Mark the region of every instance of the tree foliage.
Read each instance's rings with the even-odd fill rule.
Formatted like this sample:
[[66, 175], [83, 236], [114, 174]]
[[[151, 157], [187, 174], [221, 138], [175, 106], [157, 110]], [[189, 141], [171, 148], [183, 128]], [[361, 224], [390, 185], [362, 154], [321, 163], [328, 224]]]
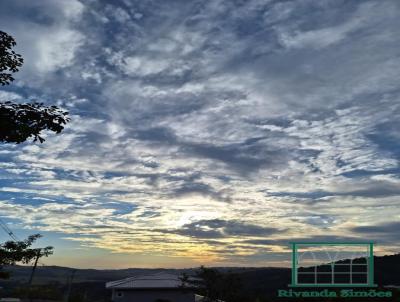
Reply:
[[[8, 241], [0, 245], [0, 270], [3, 266], [10, 265], [15, 265], [16, 263], [20, 263], [27, 264], [33, 261], [37, 257], [47, 257], [53, 253], [53, 247], [49, 246], [44, 248], [31, 248], [32, 245], [38, 238], [43, 237], [39, 234], [29, 236], [25, 241]], [[9, 277], [9, 273], [0, 271], [0, 279], [5, 279]]]
[[55, 106], [47, 107], [40, 103], [22, 104], [13, 103], [8, 101], [4, 103], [0, 103], [0, 129], [2, 130], [0, 133], [0, 142], [8, 142], [21, 143], [31, 137], [34, 137], [34, 142], [38, 140], [42, 143], [45, 139], [39, 135], [44, 130], [50, 130], [56, 133], [60, 133], [63, 129], [64, 125], [70, 120], [65, 116], [69, 113], [64, 111]]
[[2, 86], [10, 84], [14, 79], [12, 76], [12, 73], [17, 72], [23, 63], [23, 59], [21, 55], [16, 53], [12, 48], [17, 45], [13, 37], [2, 31], [0, 31], [0, 83]]
[[[34, 142], [39, 140], [41, 143], [45, 140], [41, 135], [42, 131], [49, 130], [59, 134], [64, 129], [64, 125], [69, 121], [68, 112], [62, 110], [56, 106], [45, 106], [41, 103], [35, 102], [22, 104], [8, 101], [6, 102], [0, 102], [0, 142], [13, 143], [21, 143], [32, 137]], [[23, 63], [23, 58], [12, 49], [16, 44], [13, 37], [0, 30], [0, 83], [2, 86], [10, 84], [14, 79], [12, 73], [17, 72]]]
[[243, 301], [241, 291], [241, 283], [240, 279], [236, 274], [229, 272], [222, 273], [216, 269], [201, 266], [196, 272], [195, 278], [191, 278], [186, 274], [182, 274], [181, 280], [184, 287], [192, 287], [196, 288], [199, 294], [205, 297], [204, 301], [211, 302], [225, 301], [226, 302], [238, 302]]

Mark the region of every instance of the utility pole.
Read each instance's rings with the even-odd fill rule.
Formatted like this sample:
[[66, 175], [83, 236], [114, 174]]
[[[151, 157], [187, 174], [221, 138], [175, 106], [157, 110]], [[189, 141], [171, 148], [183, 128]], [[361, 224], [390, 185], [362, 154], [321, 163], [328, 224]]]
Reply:
[[41, 249], [37, 249], [37, 253], [34, 265], [32, 269], [32, 270], [29, 281], [29, 293], [30, 301], [32, 301], [31, 293], [31, 289], [34, 275], [37, 265], [39, 259], [41, 255]]
[[33, 285], [32, 284], [33, 278], [37, 265], [39, 259], [41, 255], [41, 249], [39, 249], [38, 248], [37, 253], [34, 265], [32, 269], [32, 270], [29, 281], [29, 286]]
[[70, 295], [71, 293], [71, 289], [75, 273], [76, 273], [76, 269], [73, 269], [70, 278], [68, 280], [68, 287], [67, 292], [64, 299], [64, 302], [69, 302]]

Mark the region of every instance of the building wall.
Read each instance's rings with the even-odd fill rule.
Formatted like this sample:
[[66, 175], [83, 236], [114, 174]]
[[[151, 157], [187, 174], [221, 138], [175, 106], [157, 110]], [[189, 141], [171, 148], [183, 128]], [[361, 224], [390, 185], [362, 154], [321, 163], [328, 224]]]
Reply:
[[[169, 302], [195, 302], [194, 294], [190, 292], [183, 292], [179, 290], [155, 290], [149, 289], [151, 290], [113, 290], [112, 298], [114, 302], [155, 302], [159, 299], [163, 299]], [[118, 296], [119, 291], [123, 296]]]

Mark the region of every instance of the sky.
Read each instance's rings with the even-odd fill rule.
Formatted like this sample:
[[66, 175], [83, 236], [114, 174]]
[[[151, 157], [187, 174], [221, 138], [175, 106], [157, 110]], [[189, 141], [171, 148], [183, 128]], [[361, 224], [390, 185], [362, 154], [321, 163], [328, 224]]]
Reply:
[[[46, 0], [24, 1], [0, 1], [0, 29], [14, 37], [25, 62], [12, 85], [0, 87], [0, 101], [24, 102], [38, 100], [48, 105], [57, 105], [69, 111], [72, 120], [61, 134], [45, 133], [45, 143], [0, 144], [0, 216], [20, 239], [35, 233], [44, 234], [37, 246], [53, 245], [56, 253], [40, 263], [86, 268], [231, 266], [266, 266], [289, 265], [290, 257], [289, 242], [297, 240], [318, 241], [375, 241], [378, 254], [399, 253], [400, 227], [400, 39], [400, 2], [396, 0], [319, 0], [276, 1], [272, 0], [162, 0], [154, 1]], [[3, 231], [0, 241], [9, 239]]]

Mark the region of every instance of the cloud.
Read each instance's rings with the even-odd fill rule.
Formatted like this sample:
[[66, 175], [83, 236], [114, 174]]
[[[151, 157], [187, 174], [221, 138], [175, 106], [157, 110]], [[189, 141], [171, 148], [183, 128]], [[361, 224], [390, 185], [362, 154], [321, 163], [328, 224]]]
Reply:
[[373, 233], [378, 234], [393, 233], [397, 233], [400, 228], [400, 223], [398, 222], [390, 222], [392, 223], [388, 223], [380, 225], [362, 226], [354, 227], [351, 231], [358, 233]]
[[[398, 57], [399, 14], [396, 1], [368, 1], [339, 3], [335, 1], [246, 1], [242, 3], [226, 1], [171, 1], [167, 2], [127, 1], [114, 3], [40, 0], [29, 3], [15, 1], [0, 8], [0, 27], [15, 37], [25, 60], [24, 68], [18, 73], [16, 82], [0, 91], [0, 100], [38, 99], [65, 107], [71, 112], [72, 121], [61, 135], [46, 134], [46, 144], [2, 145], [0, 152], [0, 211], [2, 216], [17, 221], [21, 228], [60, 232], [83, 246], [143, 257], [155, 253], [169, 264], [179, 258], [222, 264], [265, 265], [268, 259], [283, 261], [286, 250], [282, 246], [293, 238], [331, 240], [362, 237], [360, 226], [383, 226], [388, 221], [396, 221], [399, 215], [399, 97], [400, 61]], [[395, 244], [385, 239], [385, 248], [395, 249]]]
[[[48, 75], [47, 74], [72, 65], [76, 54], [78, 50], [84, 43], [84, 35], [79, 31], [74, 28], [74, 24], [79, 21], [84, 11], [84, 6], [78, 1], [60, 1], [56, 3], [49, 1], [38, 1], [27, 4], [20, 1], [15, 1], [6, 6], [2, 11], [2, 29], [13, 35], [17, 42], [17, 51], [20, 51], [24, 58], [24, 65], [16, 79], [33, 83]], [[16, 18], [10, 17], [18, 11], [19, 16]]]
[[400, 228], [400, 223], [397, 221], [391, 221], [393, 222], [388, 222], [372, 224], [366, 225], [368, 224], [358, 226], [351, 228], [351, 232], [358, 235], [382, 245], [390, 247], [395, 251], [398, 246], [398, 242], [400, 238], [399, 232]]
[[256, 237], [267, 236], [281, 232], [283, 231], [272, 227], [265, 227], [256, 225], [248, 224], [238, 221], [227, 221], [219, 219], [213, 219], [211, 220], [202, 220], [183, 225], [182, 228], [172, 232], [182, 235], [198, 238], [225, 238], [239, 236], [247, 236]]
[[73, 62], [76, 53], [79, 47], [83, 45], [83, 36], [78, 32], [71, 30], [58, 30], [56, 31], [47, 33], [46, 36], [41, 39], [37, 42], [37, 51], [39, 55], [35, 65], [36, 69], [40, 72], [48, 72], [70, 66]]

